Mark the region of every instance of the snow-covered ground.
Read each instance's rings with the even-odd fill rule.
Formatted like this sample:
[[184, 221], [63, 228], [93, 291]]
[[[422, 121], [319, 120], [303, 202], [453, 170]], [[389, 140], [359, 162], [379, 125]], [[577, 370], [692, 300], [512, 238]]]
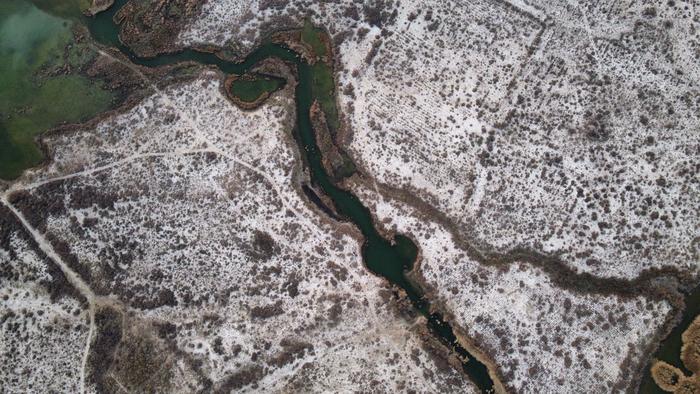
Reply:
[[[242, 111], [231, 105], [219, 90], [221, 76], [206, 72], [191, 82], [174, 85], [148, 98], [123, 114], [105, 120], [95, 127], [46, 138], [53, 162], [15, 182], [8, 198], [59, 250], [81, 268], [86, 282], [96, 294], [123, 304], [136, 327], [169, 323], [176, 328], [165, 349], [174, 348], [175, 365], [199, 364], [198, 371], [217, 388], [271, 392], [374, 391], [471, 392], [473, 385], [440, 358], [439, 352], [431, 352], [420, 337], [424, 325], [402, 314], [385, 283], [367, 272], [362, 265], [359, 239], [350, 227], [329, 221], [309, 205], [299, 190], [299, 162], [291, 134], [294, 111], [291, 85], [256, 111]], [[191, 368], [172, 368], [169, 391], [177, 391], [181, 373], [192, 374]], [[120, 372], [105, 371], [118, 382]], [[131, 336], [140, 330], [123, 328]], [[30, 305], [13, 298], [12, 304]]]
[[471, 252], [459, 246], [447, 228], [399, 202], [385, 198], [370, 189], [357, 185], [361, 198], [386, 226], [388, 230], [409, 236], [422, 246], [418, 275], [428, 288], [434, 290], [432, 296], [460, 325], [463, 335], [489, 357], [497, 367], [505, 385], [513, 392], [559, 392], [574, 393], [627, 391], [634, 389], [639, 372], [647, 362], [648, 350], [663, 332], [663, 328], [672, 311], [668, 302], [643, 296], [624, 297], [561, 289], [541, 268], [517, 261], [508, 265], [485, 265], [469, 257]]
[[80, 388], [85, 345], [88, 340], [89, 323], [86, 305], [72, 295], [72, 289], [58, 269], [50, 263], [19, 224], [13, 221], [11, 214], [5, 207], [0, 206], [0, 362], [4, 366], [0, 371], [0, 386], [3, 392], [11, 393], [30, 392], [78, 392]]
[[180, 35], [181, 44], [228, 44], [244, 53], [272, 29], [298, 25], [308, 15], [333, 36], [339, 60], [337, 80], [342, 93], [338, 100], [355, 137], [347, 148], [364, 172], [381, 183], [413, 193], [443, 213], [480, 249], [505, 252], [519, 246], [560, 255], [567, 265], [598, 276], [633, 279], [646, 270], [670, 267], [697, 276], [700, 192], [696, 175], [700, 150], [697, 52], [700, 46], [695, 5], [683, 2], [655, 2], [628, 6], [590, 1], [567, 2], [521, 1], [511, 4], [501, 1], [377, 1], [360, 5], [351, 1], [322, 3], [219, 0], [207, 2], [200, 17]]

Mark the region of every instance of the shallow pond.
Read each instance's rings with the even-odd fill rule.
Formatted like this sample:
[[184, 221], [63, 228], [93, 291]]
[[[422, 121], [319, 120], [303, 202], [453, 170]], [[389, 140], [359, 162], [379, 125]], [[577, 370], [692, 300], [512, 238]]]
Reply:
[[[75, 22], [49, 13], [39, 8], [33, 2], [22, 0], [3, 0], [0, 4], [0, 179], [13, 179], [20, 175], [23, 170], [39, 164], [43, 158], [42, 153], [35, 141], [37, 135], [61, 124], [83, 121], [107, 109], [112, 101], [112, 94], [101, 87], [99, 83], [90, 80], [74, 72], [61, 72], [64, 67], [78, 68], [89, 60], [90, 52], [74, 44], [72, 28]], [[53, 9], [65, 15], [79, 10], [75, 2], [65, 2], [71, 6], [55, 7], [62, 2], [55, 2]]]

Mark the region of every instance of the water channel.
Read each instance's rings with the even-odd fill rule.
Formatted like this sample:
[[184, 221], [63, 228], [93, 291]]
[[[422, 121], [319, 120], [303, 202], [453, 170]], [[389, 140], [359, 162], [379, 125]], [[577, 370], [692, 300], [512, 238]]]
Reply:
[[226, 74], [244, 75], [262, 60], [273, 57], [294, 65], [297, 70], [298, 84], [295, 91], [297, 118], [296, 130], [294, 134], [310, 174], [311, 182], [331, 199], [339, 215], [355, 224], [364, 237], [362, 252], [365, 265], [374, 273], [386, 279], [404, 291], [417, 311], [427, 318], [430, 331], [445, 345], [461, 356], [464, 371], [483, 392], [491, 391], [494, 387], [487, 368], [458, 343], [452, 328], [439, 313], [431, 312], [429, 302], [424, 298], [421, 289], [407, 279], [407, 271], [411, 270], [417, 257], [417, 247], [409, 238], [399, 235], [392, 240], [386, 239], [377, 231], [370, 212], [355, 195], [337, 186], [331, 179], [322, 165], [322, 154], [317, 145], [310, 117], [310, 109], [314, 101], [328, 100], [328, 95], [334, 95], [333, 91], [321, 91], [314, 89], [315, 83], [321, 77], [319, 68], [308, 63], [296, 53], [282, 45], [271, 43], [264, 43], [239, 63], [224, 60], [213, 54], [189, 49], [173, 54], [162, 55], [152, 58], [140, 58], [121, 43], [118, 37], [118, 28], [113, 21], [114, 15], [128, 0], [118, 0], [111, 8], [87, 21], [92, 37], [102, 44], [118, 48], [123, 53], [134, 63], [142, 66], [153, 67], [191, 61], [204, 65], [215, 66]]
[[[136, 64], [148, 67], [164, 66], [188, 61], [216, 67], [226, 74], [245, 75], [251, 78], [238, 86], [239, 91], [231, 92], [244, 101], [252, 101], [256, 97], [256, 74], [250, 72], [258, 63], [267, 58], [278, 58], [296, 67], [298, 82], [295, 93], [297, 122], [294, 134], [305, 164], [308, 168], [312, 183], [332, 201], [338, 215], [356, 225], [364, 237], [362, 252], [365, 265], [375, 274], [385, 278], [404, 291], [415, 309], [427, 318], [430, 331], [444, 344], [464, 360], [462, 368], [483, 392], [493, 390], [493, 383], [486, 367], [469, 354], [467, 350], [458, 344], [452, 328], [439, 313], [430, 313], [430, 302], [424, 298], [421, 288], [407, 279], [406, 272], [411, 270], [417, 257], [417, 247], [409, 238], [399, 235], [390, 240], [383, 237], [374, 225], [370, 211], [350, 192], [337, 186], [322, 165], [322, 153], [317, 145], [310, 117], [310, 108], [315, 100], [325, 103], [322, 107], [330, 123], [338, 121], [332, 72], [319, 64], [310, 65], [301, 56], [284, 46], [268, 42], [261, 45], [240, 63], [224, 60], [211, 53], [191, 50], [149, 58], [140, 58], [120, 42], [118, 35], [119, 30], [113, 19], [115, 14], [129, 0], [117, 0], [111, 8], [93, 18], [81, 17], [81, 22], [88, 26], [91, 36], [102, 45], [117, 48]], [[661, 344], [654, 357], [684, 369], [679, 357], [682, 333], [700, 312], [700, 286], [686, 296], [686, 308], [681, 321]], [[0, 176], [4, 170], [10, 179], [23, 169], [41, 160], [33, 150], [32, 134], [21, 129], [15, 133], [29, 136], [22, 149], [1, 140], [10, 134], [1, 131], [5, 124], [0, 123]], [[10, 17], [17, 15], [34, 20], [41, 26], [39, 32], [49, 37], [64, 37], [68, 25], [55, 17], [24, 6], [23, 0], [12, 0], [0, 8], [0, 16], [7, 14], [2, 25], [9, 25]], [[644, 394], [664, 392], [654, 384], [647, 367], [639, 392]], [[269, 91], [280, 88], [285, 82], [273, 77], [257, 75], [263, 82], [259, 88]], [[64, 120], [76, 121], [107, 106], [107, 98], [98, 100], [99, 105]], [[84, 85], [71, 81], [66, 81], [67, 88], [62, 85], [59, 90], [70, 96]], [[45, 130], [53, 124], [46, 120], [45, 124], [30, 125], [32, 130]], [[95, 103], [94, 95], [87, 92], [74, 95], [83, 96]], [[13, 40], [20, 41], [39, 47], [42, 41]], [[314, 34], [305, 25], [301, 37]], [[13, 87], [0, 78], [0, 86]], [[22, 80], [18, 77], [8, 75], [7, 80]], [[28, 89], [14, 89], [21, 92], [36, 93]], [[14, 54], [22, 52], [18, 49], [12, 48]]]

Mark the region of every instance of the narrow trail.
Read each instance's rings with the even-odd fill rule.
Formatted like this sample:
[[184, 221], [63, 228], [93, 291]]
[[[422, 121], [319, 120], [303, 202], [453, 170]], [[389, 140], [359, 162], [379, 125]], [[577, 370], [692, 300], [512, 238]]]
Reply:
[[143, 158], [177, 156], [202, 153], [217, 153], [211, 149], [183, 149], [170, 152], [159, 152], [136, 154], [117, 160], [111, 163], [60, 176], [25, 184], [18, 182], [13, 184], [9, 189], [5, 191], [4, 196], [5, 197], [14, 192], [22, 190], [31, 190], [53, 182], [61, 181], [83, 176], [90, 175], [118, 167]]
[[[327, 173], [316, 138], [311, 119], [311, 106], [316, 101], [335, 102], [335, 85], [329, 89], [319, 89], [318, 82], [324, 75], [333, 73], [331, 65], [325, 65], [330, 69], [313, 67], [298, 53], [284, 45], [272, 43], [261, 45], [238, 62], [222, 59], [214, 53], [188, 49], [172, 54], [166, 54], [151, 58], [140, 58], [119, 40], [113, 17], [123, 4], [125, 0], [118, 0], [112, 8], [91, 21], [91, 31], [99, 31], [99, 43], [117, 49], [133, 63], [129, 68], [140, 66], [149, 68], [188, 62], [207, 67], [213, 66], [223, 73], [240, 75], [249, 73], [262, 61], [269, 58], [276, 58], [296, 67], [297, 76], [295, 89], [296, 125], [293, 135], [299, 152], [308, 170], [310, 181], [332, 200], [339, 215], [354, 226], [363, 236], [361, 255], [365, 266], [369, 271], [401, 289], [418, 313], [425, 317], [429, 331], [444, 345], [447, 351], [462, 360], [462, 370], [483, 392], [493, 391], [496, 374], [460, 344], [451, 326], [439, 312], [434, 311], [429, 300], [425, 298], [423, 289], [408, 279], [407, 274], [412, 268], [418, 255], [418, 248], [412, 240], [400, 234], [385, 236], [378, 231], [371, 212], [354, 194], [338, 185]], [[229, 154], [211, 142], [190, 116], [175, 102], [166, 97], [164, 103], [178, 111], [196, 134], [198, 140], [218, 153], [262, 176], [282, 198], [284, 205], [299, 221], [302, 226], [315, 226], [281, 195], [282, 188], [271, 175]], [[161, 90], [146, 78], [155, 91], [163, 96]], [[103, 51], [106, 56], [122, 61]]]
[[0, 196], [0, 202], [6, 206], [15, 216], [34, 239], [41, 250], [52, 260], [57, 264], [68, 281], [81, 295], [87, 299], [88, 303], [92, 304], [96, 297], [93, 291], [83, 279], [65, 263], [65, 261], [57, 254], [49, 241], [36, 229], [32, 226], [21, 212], [7, 200], [7, 196]]
[[90, 322], [88, 336], [85, 347], [82, 359], [82, 366], [80, 376], [80, 393], [85, 394], [86, 392], [86, 379], [88, 364], [88, 360], [92, 343], [95, 333], [95, 306], [93, 301], [89, 305], [89, 318]]
[[86, 380], [87, 360], [89, 355], [93, 334], [95, 329], [94, 318], [96, 296], [92, 290], [84, 280], [74, 271], [65, 262], [55, 251], [53, 247], [39, 231], [30, 224], [21, 212], [8, 201], [5, 195], [0, 196], [0, 202], [8, 208], [15, 216], [25, 229], [32, 237], [40, 248], [46, 255], [51, 260], [58, 266], [67, 280], [86, 300], [88, 304], [88, 313], [90, 321], [89, 328], [89, 332], [81, 363], [80, 380], [80, 393], [86, 393]]
[[299, 221], [310, 231], [313, 231], [318, 225], [312, 222], [306, 217], [299, 212], [297, 208], [291, 205], [288, 200], [284, 198], [281, 188], [271, 175], [247, 162], [229, 154], [215, 144], [203, 133], [198, 125], [184, 109], [174, 101], [165, 93], [133, 63], [127, 62], [94, 45], [90, 46], [101, 55], [130, 69], [138, 75], [155, 91], [157, 95], [185, 121], [194, 133], [195, 138], [208, 147], [208, 151], [222, 156], [240, 165], [262, 177], [271, 185], [285, 207], [294, 214]]
[[[586, 12], [581, 5], [579, 0], [568, 0], [567, 2], [577, 8], [581, 14], [583, 21], [584, 27], [589, 43], [590, 47], [593, 52], [593, 58], [594, 56], [596, 70], [599, 78], [603, 75], [602, 68], [603, 63], [602, 58], [600, 54], [600, 49], [596, 42], [596, 37], [593, 32], [588, 16]], [[573, 1], [573, 4], [570, 3]]]

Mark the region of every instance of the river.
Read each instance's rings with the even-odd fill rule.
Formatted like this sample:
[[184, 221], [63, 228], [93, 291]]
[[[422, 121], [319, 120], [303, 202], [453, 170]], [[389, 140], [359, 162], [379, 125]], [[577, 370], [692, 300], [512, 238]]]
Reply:
[[128, 0], [118, 0], [111, 8], [87, 21], [92, 36], [101, 44], [118, 48], [123, 53], [135, 64], [148, 67], [154, 67], [190, 61], [205, 65], [215, 66], [224, 73], [242, 75], [247, 73], [262, 60], [274, 57], [296, 66], [298, 82], [295, 93], [297, 120], [294, 136], [309, 171], [312, 183], [331, 199], [339, 215], [354, 224], [363, 235], [362, 256], [366, 267], [373, 273], [382, 277], [403, 290], [417, 311], [427, 318], [430, 331], [446, 346], [458, 354], [463, 361], [463, 370], [483, 392], [493, 391], [493, 383], [487, 368], [458, 343], [451, 325], [438, 313], [430, 312], [430, 305], [419, 286], [408, 280], [407, 274], [414, 266], [418, 249], [414, 242], [405, 236], [398, 235], [392, 240], [384, 238], [377, 230], [370, 212], [355, 195], [335, 184], [322, 165], [322, 154], [317, 145], [310, 117], [310, 110], [314, 100], [325, 100], [324, 94], [334, 95], [333, 91], [320, 92], [312, 87], [317, 76], [318, 68], [311, 65], [295, 52], [279, 44], [264, 43], [239, 63], [224, 60], [211, 53], [189, 49], [173, 54], [166, 54], [151, 58], [140, 58], [119, 41], [118, 28], [113, 21], [114, 15]]
[[[373, 273], [386, 279], [394, 285], [404, 290], [414, 308], [427, 319], [430, 331], [446, 346], [461, 357], [463, 370], [482, 392], [493, 392], [493, 383], [487, 368], [458, 343], [452, 327], [439, 313], [431, 312], [430, 303], [424, 296], [421, 287], [407, 279], [407, 272], [412, 269], [417, 258], [418, 246], [409, 238], [398, 234], [391, 241], [380, 234], [374, 223], [370, 212], [355, 195], [336, 185], [322, 164], [322, 153], [317, 145], [310, 117], [310, 108], [315, 100], [330, 104], [334, 107], [324, 106], [324, 112], [330, 123], [337, 122], [334, 86], [322, 89], [314, 88], [314, 81], [333, 72], [309, 64], [298, 54], [281, 45], [268, 42], [264, 43], [240, 62], [226, 61], [213, 54], [189, 49], [173, 54], [160, 55], [154, 58], [140, 58], [121, 43], [118, 37], [118, 27], [113, 21], [114, 14], [129, 0], [117, 0], [111, 8], [86, 22], [94, 39], [104, 45], [116, 47], [134, 63], [148, 68], [190, 61], [205, 65], [213, 65], [226, 74], [244, 75], [262, 60], [273, 57], [280, 59], [296, 67], [298, 82], [295, 93], [297, 124], [293, 134], [305, 163], [308, 167], [312, 183], [332, 200], [338, 214], [355, 225], [363, 235], [362, 256], [366, 267]], [[681, 334], [700, 310], [700, 287], [686, 297], [686, 308], [681, 322], [660, 345], [655, 357], [682, 368], [679, 358]], [[659, 387], [654, 384], [647, 367], [640, 389], [641, 393], [662, 393]], [[303, 34], [309, 34], [305, 26]]]

